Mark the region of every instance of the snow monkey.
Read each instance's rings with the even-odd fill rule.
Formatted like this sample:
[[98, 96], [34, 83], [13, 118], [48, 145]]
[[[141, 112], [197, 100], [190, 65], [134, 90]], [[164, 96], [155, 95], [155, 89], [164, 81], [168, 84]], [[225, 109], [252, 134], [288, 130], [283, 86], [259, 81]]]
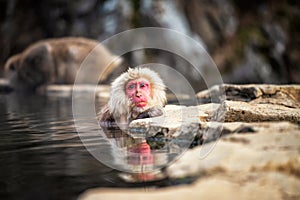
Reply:
[[161, 108], [165, 105], [166, 101], [165, 85], [162, 80], [157, 73], [153, 71], [148, 68], [138, 68], [129, 68], [128, 71], [122, 74], [113, 81], [111, 85], [111, 89], [110, 98], [108, 104], [104, 106], [98, 115], [99, 122], [101, 127], [107, 129], [113, 128], [117, 128], [121, 125], [126, 127], [131, 120], [159, 116], [163, 114], [163, 112]]
[[85, 38], [75, 37], [67, 37], [63, 38], [54, 38], [40, 41], [31, 45], [22, 52], [13, 56], [6, 62], [5, 67], [6, 76], [9, 80], [12, 87], [18, 91], [34, 92], [39, 88], [48, 84], [73, 84], [75, 80], [78, 70], [86, 57], [89, 62], [86, 62], [89, 68], [88, 72], [80, 76], [81, 78], [77, 81], [84, 84], [97, 82], [100, 75], [95, 72], [100, 68], [105, 69], [102, 75], [102, 80], [108, 78], [112, 71], [116, 70], [121, 64], [122, 60], [111, 53], [97, 41]]

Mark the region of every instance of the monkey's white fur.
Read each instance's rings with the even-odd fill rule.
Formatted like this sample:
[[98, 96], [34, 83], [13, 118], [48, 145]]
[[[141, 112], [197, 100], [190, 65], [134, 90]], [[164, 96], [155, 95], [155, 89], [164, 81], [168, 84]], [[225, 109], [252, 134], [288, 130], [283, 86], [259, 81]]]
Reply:
[[130, 107], [131, 103], [125, 93], [125, 88], [127, 83], [132, 80], [139, 78], [143, 78], [147, 79], [150, 83], [150, 87], [152, 91], [152, 99], [148, 101], [149, 105], [148, 108], [155, 106], [163, 107], [166, 102], [165, 85], [162, 80], [157, 73], [147, 68], [141, 68], [129, 68], [128, 71], [120, 75], [111, 85], [110, 99], [108, 103], [109, 109], [111, 113], [114, 117], [120, 119], [122, 116], [127, 118], [130, 111]]

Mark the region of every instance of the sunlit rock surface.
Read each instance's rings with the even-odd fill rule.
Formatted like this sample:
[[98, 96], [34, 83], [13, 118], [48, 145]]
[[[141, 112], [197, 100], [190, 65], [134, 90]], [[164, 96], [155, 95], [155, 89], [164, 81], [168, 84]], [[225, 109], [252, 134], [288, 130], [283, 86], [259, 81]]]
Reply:
[[229, 122], [238, 121], [250, 122], [269, 121], [283, 121], [300, 122], [300, 85], [236, 85], [224, 84], [224, 85], [212, 87], [211, 89], [197, 93], [197, 98], [201, 99], [205, 99], [209, 101], [211, 95], [218, 95], [224, 91], [226, 95], [226, 101], [224, 101], [224, 105], [226, 113], [225, 121]]
[[227, 101], [225, 102], [226, 110], [226, 121], [228, 122], [239, 121], [251, 122], [270, 121], [283, 121], [300, 122], [300, 109], [298, 108], [294, 108], [288, 107], [281, 105], [276, 104], [272, 105], [268, 104], [254, 104], [242, 102]]
[[0, 93], [6, 93], [12, 91], [12, 89], [10, 85], [9, 84], [8, 80], [0, 78]]
[[[243, 126], [251, 127], [255, 132], [236, 133], [221, 138], [206, 156], [205, 158], [201, 158], [201, 154], [207, 146], [211, 148], [209, 144], [197, 147], [188, 151], [172, 165], [168, 166], [165, 173], [172, 179], [179, 179], [191, 176], [198, 177], [197, 181], [189, 185], [184, 185], [153, 190], [137, 189], [96, 189], [90, 190], [83, 194], [79, 199], [151, 199], [155, 198], [162, 199], [261, 199], [298, 199], [300, 195], [299, 189], [300, 185], [300, 164], [299, 153], [300, 135], [299, 126], [288, 122], [272, 123], [274, 122], [266, 122], [264, 123], [243, 123]], [[225, 126], [232, 127], [236, 127], [242, 123], [230, 123]]]
[[[82, 194], [79, 199], [89, 200], [94, 199], [211, 199], [300, 199], [300, 156], [299, 95], [299, 85], [284, 86], [268, 85], [227, 85], [224, 90], [228, 96], [222, 105], [211, 103], [190, 107], [169, 105], [165, 109], [165, 115], [161, 118], [136, 120], [129, 125], [134, 128], [143, 127], [148, 134], [168, 128], [169, 136], [176, 137], [187, 134], [195, 135], [195, 140], [190, 149], [183, 154], [179, 159], [167, 166], [162, 172], [164, 176], [172, 180], [183, 180], [189, 177], [193, 177], [197, 180], [190, 184], [148, 190], [144, 188], [126, 189], [114, 189], [102, 188], [89, 190]], [[221, 108], [225, 108], [224, 121], [212, 122], [212, 115]], [[205, 98], [203, 94], [209, 97], [211, 90], [199, 93], [197, 98]], [[187, 111], [191, 115], [181, 115], [182, 111]], [[208, 133], [208, 129], [214, 130]]]
[[200, 92], [196, 95], [198, 99], [209, 101], [212, 95], [220, 95], [225, 92], [227, 100], [248, 102], [255, 103], [261, 103], [259, 104], [265, 103], [283, 105], [289, 107], [298, 108], [300, 107], [299, 103], [300, 99], [300, 85], [281, 85], [259, 84], [250, 84], [242, 85], [226, 84], [221, 85], [217, 85], [209, 89]]

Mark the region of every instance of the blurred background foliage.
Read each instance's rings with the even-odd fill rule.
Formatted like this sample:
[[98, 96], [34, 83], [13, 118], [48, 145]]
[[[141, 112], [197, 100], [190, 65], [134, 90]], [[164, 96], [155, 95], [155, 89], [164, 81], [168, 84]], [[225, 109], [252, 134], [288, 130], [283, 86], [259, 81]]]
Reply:
[[[1, 70], [8, 57], [22, 51], [29, 45], [36, 41], [47, 38], [70, 36], [81, 36], [101, 41], [115, 34], [132, 28], [152, 26], [169, 28], [177, 30], [191, 36], [199, 41], [201, 41], [217, 65], [225, 82], [230, 83], [272, 83], [281, 84], [300, 83], [300, 5], [298, 0], [201, 0], [76, 0], [0, 0], [0, 43], [1, 47], [0, 60]], [[136, 62], [130, 58], [128, 62], [133, 66]]]

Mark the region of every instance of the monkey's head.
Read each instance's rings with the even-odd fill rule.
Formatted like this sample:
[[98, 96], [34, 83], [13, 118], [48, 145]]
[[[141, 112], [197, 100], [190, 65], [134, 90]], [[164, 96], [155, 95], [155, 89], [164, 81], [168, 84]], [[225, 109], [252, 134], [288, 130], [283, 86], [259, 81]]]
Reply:
[[122, 74], [112, 83], [111, 88], [111, 94], [109, 102], [109, 108], [111, 113], [113, 114], [114, 118], [119, 118], [122, 116], [127, 116], [133, 113], [137, 114], [141, 113], [146, 110], [155, 106], [162, 107], [165, 105], [166, 101], [165, 85], [162, 80], [157, 73], [147, 68], [129, 68], [128, 71]]
[[8, 59], [5, 65], [5, 72], [6, 78], [8, 78], [12, 87], [16, 90], [19, 91], [34, 92], [35, 89], [41, 85], [47, 83], [53, 75], [54, 71], [53, 63], [50, 51], [50, 46], [48, 45], [38, 44], [25, 51], [22, 53], [15, 55]]

